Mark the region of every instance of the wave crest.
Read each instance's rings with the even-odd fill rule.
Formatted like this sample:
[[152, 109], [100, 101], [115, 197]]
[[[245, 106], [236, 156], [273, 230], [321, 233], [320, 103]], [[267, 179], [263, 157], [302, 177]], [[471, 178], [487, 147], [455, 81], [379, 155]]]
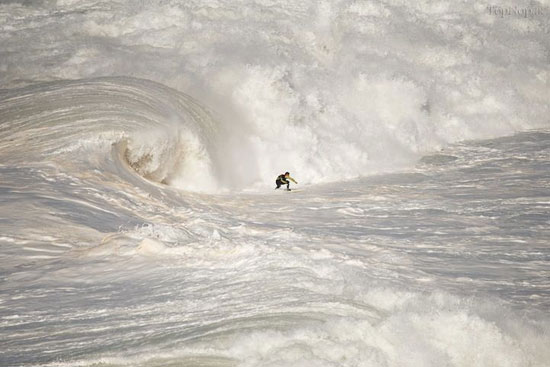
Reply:
[[187, 95], [157, 83], [140, 79], [119, 77], [115, 78], [99, 78], [46, 83], [9, 91], [0, 103], [2, 129], [0, 135], [5, 143], [0, 146], [0, 150], [6, 160], [45, 161], [56, 161], [61, 169], [75, 173], [99, 169], [103, 172], [116, 172], [118, 165], [113, 166], [110, 146], [114, 144], [118, 153], [113, 159], [120, 159], [130, 168], [148, 180], [192, 191], [211, 191], [216, 189], [217, 183], [212, 167], [211, 150], [216, 128], [208, 111]]

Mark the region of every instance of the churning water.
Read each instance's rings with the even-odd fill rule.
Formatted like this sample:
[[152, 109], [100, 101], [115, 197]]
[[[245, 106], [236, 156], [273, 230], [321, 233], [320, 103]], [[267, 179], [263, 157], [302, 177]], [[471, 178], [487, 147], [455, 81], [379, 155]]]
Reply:
[[[58, 1], [3, 1], [0, 8], [0, 366], [545, 366], [550, 363], [550, 130], [548, 118], [548, 1], [525, 3], [534, 12], [501, 12], [478, 2], [332, 1]], [[299, 183], [292, 192], [273, 190], [275, 177], [288, 169]]]

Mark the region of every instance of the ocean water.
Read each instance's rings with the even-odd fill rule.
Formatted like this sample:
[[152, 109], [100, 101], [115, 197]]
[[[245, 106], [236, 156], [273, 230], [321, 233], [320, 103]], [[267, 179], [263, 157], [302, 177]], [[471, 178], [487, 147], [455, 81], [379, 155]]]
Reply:
[[[548, 1], [502, 2], [498, 5], [447, 1], [191, 1], [44, 1], [6, 1], [0, 4], [0, 334], [0, 366], [511, 366], [542, 367], [550, 365], [550, 139], [548, 71]], [[291, 191], [273, 190], [276, 175], [288, 170], [299, 183]]]

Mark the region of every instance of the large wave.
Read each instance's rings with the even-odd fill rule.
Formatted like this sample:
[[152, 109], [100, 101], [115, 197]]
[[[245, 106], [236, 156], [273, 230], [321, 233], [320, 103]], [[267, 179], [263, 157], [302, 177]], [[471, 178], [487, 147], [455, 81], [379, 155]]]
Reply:
[[0, 104], [2, 130], [0, 134], [3, 142], [0, 146], [4, 163], [17, 162], [21, 164], [58, 163], [59, 169], [79, 171], [91, 170], [112, 171], [123, 167], [130, 168], [143, 177], [154, 182], [181, 187], [190, 190], [213, 190], [216, 182], [210, 151], [215, 134], [215, 128], [208, 112], [188, 96], [154, 82], [130, 78], [101, 78], [47, 83], [3, 92]]
[[[104, 75], [124, 75], [155, 81], [174, 89], [143, 82], [130, 82], [139, 85], [131, 94], [114, 98], [108, 93], [81, 97], [90, 109], [80, 121], [108, 121], [85, 138], [89, 141], [116, 131], [127, 138], [124, 156], [135, 170], [148, 179], [189, 190], [208, 191], [266, 187], [279, 172], [289, 170], [302, 182], [314, 183], [346, 179], [375, 172], [396, 170], [415, 161], [420, 155], [459, 140], [492, 137], [548, 125], [548, 41], [544, 19], [537, 15], [500, 17], [485, 5], [447, 1], [411, 3], [397, 0], [361, 2], [317, 1], [308, 3], [247, 1], [243, 2], [116, 1], [67, 0], [32, 4], [13, 2], [0, 5], [0, 18], [5, 26], [0, 41], [8, 51], [0, 61], [0, 80], [5, 88], [61, 79], [85, 79], [65, 89], [56, 87], [65, 109], [76, 111], [71, 101], [74, 88]], [[196, 124], [186, 107], [190, 100], [175, 90], [187, 92], [213, 111], [215, 124], [205, 113]], [[111, 126], [120, 121], [133, 126], [130, 136]], [[125, 90], [128, 84], [111, 82], [115, 89]], [[48, 113], [36, 108], [27, 112], [41, 116]], [[546, 2], [529, 5], [548, 11]], [[78, 129], [73, 131], [77, 142], [83, 139]], [[206, 110], [193, 101], [193, 109]], [[48, 42], [44, 44], [42, 34], [48, 34]]]
[[[300, 365], [547, 366], [548, 352], [549, 257], [548, 132], [519, 134], [509, 138], [466, 143], [424, 157], [415, 170], [331, 185], [319, 185], [293, 193], [271, 190], [274, 176], [288, 169], [301, 184], [338, 180], [408, 166], [422, 154], [459, 140], [496, 136], [548, 125], [548, 26], [540, 12], [505, 14], [499, 8], [470, 2], [381, 0], [364, 1], [178, 0], [133, 1], [129, 0], [11, 0], [0, 3], [0, 261], [2, 269], [0, 311], [4, 365], [90, 366], [213, 365]], [[184, 192], [166, 186], [191, 191], [267, 190], [267, 194], [207, 195]], [[504, 0], [502, 6], [528, 6], [548, 15], [548, 1], [519, 3]]]

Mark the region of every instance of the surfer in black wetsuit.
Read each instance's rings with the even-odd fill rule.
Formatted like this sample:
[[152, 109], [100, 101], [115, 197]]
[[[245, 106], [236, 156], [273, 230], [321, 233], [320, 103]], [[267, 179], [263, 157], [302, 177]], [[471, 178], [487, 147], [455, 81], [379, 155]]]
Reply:
[[287, 173], [282, 174], [277, 177], [276, 182], [277, 187], [274, 189], [278, 189], [283, 185], [287, 185], [287, 190], [289, 191], [291, 190], [289, 186], [290, 185], [290, 181], [292, 181], [296, 184], [297, 184], [297, 180], [296, 182], [290, 175], [289, 172], [285, 172]]

